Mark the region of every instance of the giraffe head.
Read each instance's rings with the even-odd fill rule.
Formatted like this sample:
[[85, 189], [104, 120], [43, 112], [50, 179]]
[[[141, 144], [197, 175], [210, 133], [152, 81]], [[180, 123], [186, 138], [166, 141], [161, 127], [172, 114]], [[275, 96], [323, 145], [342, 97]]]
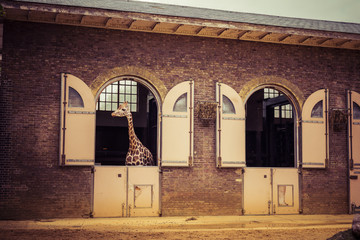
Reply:
[[118, 109], [114, 111], [111, 115], [113, 117], [122, 117], [131, 115], [131, 113], [127, 102], [123, 102], [125, 103], [119, 105]]

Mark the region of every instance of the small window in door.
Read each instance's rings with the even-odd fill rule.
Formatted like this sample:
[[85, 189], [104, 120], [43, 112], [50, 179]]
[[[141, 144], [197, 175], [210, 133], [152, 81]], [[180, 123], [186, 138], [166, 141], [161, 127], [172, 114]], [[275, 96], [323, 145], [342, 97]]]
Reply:
[[227, 96], [223, 95], [223, 99], [221, 100], [223, 100], [222, 113], [225, 114], [236, 114], [234, 105], [233, 104], [229, 98]]
[[174, 105], [173, 110], [175, 112], [187, 112], [187, 93], [185, 93], [181, 95], [176, 101]]
[[69, 106], [70, 108], [74, 108], [79, 107], [77, 108], [82, 108], [84, 107], [84, 103], [82, 97], [80, 95], [74, 88], [70, 87], [69, 88]]
[[357, 103], [353, 102], [353, 119], [360, 119], [360, 107]]
[[311, 112], [311, 118], [323, 118], [323, 102], [322, 100], [317, 103], [316, 103]]

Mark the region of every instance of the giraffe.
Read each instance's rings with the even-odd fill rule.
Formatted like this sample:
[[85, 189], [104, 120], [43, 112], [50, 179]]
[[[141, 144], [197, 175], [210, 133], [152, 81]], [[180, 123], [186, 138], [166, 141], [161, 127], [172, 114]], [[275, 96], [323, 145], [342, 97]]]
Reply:
[[128, 121], [129, 143], [129, 148], [126, 157], [125, 165], [154, 165], [153, 157], [151, 153], [140, 141], [137, 137], [134, 130], [132, 114], [131, 113], [127, 102], [122, 103], [124, 104], [120, 104], [119, 108], [110, 115], [113, 117], [126, 117]]

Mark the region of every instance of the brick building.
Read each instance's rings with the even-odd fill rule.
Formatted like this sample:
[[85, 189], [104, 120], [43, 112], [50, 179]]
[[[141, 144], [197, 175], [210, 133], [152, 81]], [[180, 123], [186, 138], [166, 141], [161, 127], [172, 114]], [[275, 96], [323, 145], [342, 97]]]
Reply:
[[[296, 19], [149, 3], [120, 1], [69, 1], [65, 4], [60, 1], [41, 0], [15, 1], [0, 0], [5, 12], [3, 19], [3, 38], [0, 98], [1, 105], [0, 136], [0, 219], [19, 219], [94, 216], [105, 217], [201, 215], [284, 214], [336, 214], [352, 212], [360, 205], [360, 122], [360, 25], [356, 24]], [[152, 153], [156, 162], [155, 166], [124, 166], [125, 158], [129, 144], [127, 118], [112, 118], [111, 113], [124, 101], [128, 101], [134, 121], [134, 129], [139, 139]]]

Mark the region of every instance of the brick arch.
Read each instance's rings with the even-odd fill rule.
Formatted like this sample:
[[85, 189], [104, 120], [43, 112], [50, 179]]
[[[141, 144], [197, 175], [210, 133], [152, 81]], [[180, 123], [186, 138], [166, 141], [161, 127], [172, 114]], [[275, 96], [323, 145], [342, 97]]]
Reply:
[[276, 89], [281, 91], [289, 97], [293, 103], [300, 114], [305, 98], [303, 92], [295, 85], [287, 80], [283, 78], [274, 76], [264, 76], [262, 77], [255, 78], [245, 84], [239, 93], [240, 97], [241, 97], [245, 103], [249, 97], [256, 91], [267, 86], [272, 87]]
[[135, 76], [143, 79], [153, 86], [159, 95], [161, 99], [162, 103], [168, 91], [163, 82], [153, 74], [151, 73], [147, 70], [139, 67], [131, 66], [126, 66], [124, 67], [117, 67], [104, 72], [98, 75], [95, 79], [90, 86], [92, 92], [95, 97], [96, 95], [100, 89], [105, 83], [114, 78], [124, 76]]

